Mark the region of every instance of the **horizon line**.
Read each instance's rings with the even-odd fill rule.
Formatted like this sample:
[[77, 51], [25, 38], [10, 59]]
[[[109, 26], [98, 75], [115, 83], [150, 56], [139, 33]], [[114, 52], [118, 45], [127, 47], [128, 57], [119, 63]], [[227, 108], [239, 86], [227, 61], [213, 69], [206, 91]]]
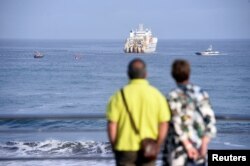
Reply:
[[[118, 38], [0, 38], [0, 40], [124, 40], [126, 39]], [[158, 40], [250, 40], [250, 38], [158, 38]]]

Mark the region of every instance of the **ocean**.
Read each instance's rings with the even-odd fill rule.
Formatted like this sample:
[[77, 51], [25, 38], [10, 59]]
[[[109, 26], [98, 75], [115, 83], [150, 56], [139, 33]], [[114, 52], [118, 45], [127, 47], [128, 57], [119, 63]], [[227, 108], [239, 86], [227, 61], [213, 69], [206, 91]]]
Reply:
[[[192, 69], [191, 82], [200, 86], [209, 93], [215, 114], [226, 114], [249, 115], [250, 103], [250, 40], [158, 40], [157, 52], [150, 54], [123, 54], [124, 40], [0, 40], [0, 114], [74, 114], [105, 113], [106, 105], [111, 95], [129, 81], [126, 74], [128, 62], [134, 58], [142, 58], [147, 63], [148, 71], [148, 79], [151, 84], [156, 87], [165, 95], [176, 86], [170, 75], [171, 64], [175, 59], [182, 58], [186, 59], [191, 63]], [[0, 161], [0, 165], [16, 166], [25, 165], [56, 165], [60, 166], [69, 165], [75, 166], [86, 165], [115, 165], [113, 160], [101, 160], [97, 157], [112, 157], [112, 151], [107, 139], [105, 119], [94, 120], [0, 120], [0, 154], [1, 158], [8, 157], [93, 157], [89, 160], [54, 160], [24, 161], [20, 160], [6, 161]], [[210, 145], [209, 149], [250, 149], [250, 122], [228, 121], [217, 121], [218, 135]], [[222, 54], [216, 56], [204, 57], [195, 55], [194, 52], [205, 50], [210, 44]], [[16, 132], [16, 130], [34, 130], [32, 129], [51, 130], [55, 129], [61, 132]], [[37, 49], [44, 54], [44, 58], [36, 59], [32, 56]], [[89, 129], [94, 131], [80, 132], [83, 129]]]

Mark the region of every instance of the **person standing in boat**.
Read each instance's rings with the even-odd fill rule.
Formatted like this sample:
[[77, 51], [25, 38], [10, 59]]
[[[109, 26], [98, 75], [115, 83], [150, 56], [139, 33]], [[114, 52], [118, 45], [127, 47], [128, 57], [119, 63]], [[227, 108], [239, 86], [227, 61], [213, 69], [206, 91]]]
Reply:
[[[145, 138], [149, 138], [155, 140], [156, 146], [156, 153], [160, 152], [160, 145], [164, 142], [168, 127], [168, 122], [170, 119], [170, 112], [165, 97], [157, 89], [150, 85], [146, 78], [147, 75], [145, 62], [140, 59], [134, 59], [129, 63], [128, 68], [129, 83], [113, 95], [108, 103], [106, 114], [108, 122], [108, 136], [114, 151], [117, 166], [155, 166], [155, 159], [149, 160], [142, 155], [141, 150], [141, 143]], [[134, 132], [136, 127], [139, 132]]]
[[190, 67], [189, 63], [185, 60], [175, 60], [172, 66], [172, 76], [176, 82], [177, 87], [169, 93], [168, 99], [172, 115], [171, 124], [169, 129], [169, 133], [164, 147], [163, 158], [163, 166], [179, 166], [196, 165], [205, 166], [208, 145], [212, 137], [214, 137], [216, 134], [215, 118], [214, 113], [210, 104], [208, 93], [203, 90], [198, 86], [190, 83], [189, 81], [190, 73]]

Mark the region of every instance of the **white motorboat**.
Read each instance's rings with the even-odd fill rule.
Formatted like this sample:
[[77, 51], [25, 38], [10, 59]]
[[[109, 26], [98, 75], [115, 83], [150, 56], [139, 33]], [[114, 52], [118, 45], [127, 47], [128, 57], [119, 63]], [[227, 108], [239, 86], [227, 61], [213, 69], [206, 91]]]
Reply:
[[41, 52], [37, 51], [35, 51], [34, 56], [34, 58], [43, 58], [44, 56]]
[[136, 31], [131, 30], [130, 32], [130, 36], [127, 39], [124, 48], [124, 52], [127, 53], [150, 53], [155, 52], [157, 44], [158, 39], [155, 37], [153, 37], [151, 30], [147, 29], [144, 29], [142, 24], [140, 24], [138, 29], [134, 30]]
[[218, 51], [214, 51], [212, 47], [212, 45], [210, 45], [208, 49], [205, 51], [200, 52], [196, 52], [196, 55], [209, 56], [219, 55], [221, 53]]

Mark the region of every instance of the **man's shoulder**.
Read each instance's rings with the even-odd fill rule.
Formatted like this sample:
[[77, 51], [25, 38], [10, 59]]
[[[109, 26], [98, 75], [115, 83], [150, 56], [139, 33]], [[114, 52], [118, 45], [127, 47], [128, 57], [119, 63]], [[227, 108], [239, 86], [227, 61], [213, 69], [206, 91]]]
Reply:
[[156, 94], [154, 95], [158, 95], [164, 97], [165, 97], [161, 91], [155, 87], [151, 85], [150, 84], [148, 88], [150, 89], [151, 93]]
[[118, 100], [118, 99], [121, 95], [120, 96], [121, 92], [121, 89], [117, 90], [114, 92], [110, 98], [110, 102], [112, 100]]
[[[164, 96], [160, 90], [154, 86], [149, 83], [147, 85], [146, 83], [144, 87], [143, 85], [143, 91], [147, 93], [152, 95], [156, 95], [163, 96], [164, 98]], [[133, 92], [134, 91], [136, 90], [134, 89], [133, 88], [133, 85], [129, 84], [125, 85], [123, 88], [126, 92], [126, 89], [131, 89], [129, 90], [133, 89]]]

